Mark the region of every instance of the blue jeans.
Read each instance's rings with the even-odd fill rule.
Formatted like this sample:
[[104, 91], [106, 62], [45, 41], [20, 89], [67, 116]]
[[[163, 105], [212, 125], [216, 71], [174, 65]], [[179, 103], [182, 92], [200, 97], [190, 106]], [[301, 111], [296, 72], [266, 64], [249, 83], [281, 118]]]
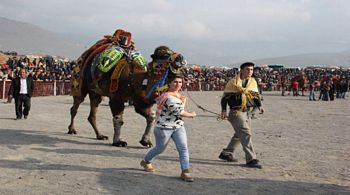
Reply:
[[189, 154], [187, 144], [187, 137], [185, 128], [183, 127], [176, 129], [166, 129], [158, 127], [154, 127], [154, 133], [156, 142], [156, 146], [149, 151], [144, 158], [145, 161], [150, 162], [154, 158], [163, 152], [166, 148], [169, 142], [170, 138], [173, 140], [176, 146], [177, 150], [179, 154], [181, 169], [184, 170], [189, 168]]
[[341, 93], [340, 91], [340, 98], [345, 98], [346, 91], [342, 91]]
[[315, 96], [315, 92], [314, 89], [311, 89], [309, 93], [309, 100], [316, 100]]

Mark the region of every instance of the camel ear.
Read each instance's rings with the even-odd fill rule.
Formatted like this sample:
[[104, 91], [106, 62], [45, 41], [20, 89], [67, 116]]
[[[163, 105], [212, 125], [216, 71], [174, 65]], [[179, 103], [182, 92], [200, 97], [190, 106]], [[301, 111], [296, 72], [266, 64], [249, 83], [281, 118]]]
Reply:
[[187, 62], [183, 55], [179, 53], [173, 53], [171, 56], [171, 62], [175, 64], [174, 65], [177, 67], [175, 68], [186, 66], [187, 64]]

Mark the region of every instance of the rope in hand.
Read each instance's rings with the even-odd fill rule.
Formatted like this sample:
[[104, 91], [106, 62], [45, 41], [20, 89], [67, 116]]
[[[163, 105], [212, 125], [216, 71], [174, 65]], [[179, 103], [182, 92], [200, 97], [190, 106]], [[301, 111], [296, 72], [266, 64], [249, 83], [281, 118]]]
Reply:
[[200, 105], [192, 98], [187, 89], [186, 87], [185, 91], [190, 100], [197, 106], [197, 108], [201, 109], [203, 112], [207, 112], [215, 115], [216, 117], [217, 115], [217, 120], [219, 121], [224, 120], [226, 120], [221, 118], [221, 114], [218, 113], [207, 109]]

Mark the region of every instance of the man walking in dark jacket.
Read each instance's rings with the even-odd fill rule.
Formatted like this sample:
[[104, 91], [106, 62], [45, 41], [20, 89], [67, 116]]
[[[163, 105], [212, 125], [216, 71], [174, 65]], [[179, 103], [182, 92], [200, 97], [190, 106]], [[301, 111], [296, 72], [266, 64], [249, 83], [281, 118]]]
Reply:
[[34, 83], [32, 77], [27, 77], [27, 73], [25, 69], [21, 69], [20, 72], [19, 77], [15, 78], [12, 82], [12, 86], [11, 84], [14, 99], [15, 99], [16, 119], [17, 120], [22, 119], [22, 114], [24, 117], [24, 119], [27, 119], [30, 110], [31, 104], [31, 98], [34, 86]]

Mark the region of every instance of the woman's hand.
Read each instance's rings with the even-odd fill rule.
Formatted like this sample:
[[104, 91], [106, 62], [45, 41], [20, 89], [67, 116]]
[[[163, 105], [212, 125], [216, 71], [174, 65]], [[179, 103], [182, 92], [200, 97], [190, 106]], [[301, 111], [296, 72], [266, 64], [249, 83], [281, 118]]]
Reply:
[[190, 112], [188, 113], [192, 116], [189, 117], [193, 117], [192, 118], [197, 116], [196, 112], [192, 111], [194, 112]]
[[192, 112], [183, 111], [180, 115], [186, 117], [193, 118], [197, 116], [197, 115], [194, 111]]

